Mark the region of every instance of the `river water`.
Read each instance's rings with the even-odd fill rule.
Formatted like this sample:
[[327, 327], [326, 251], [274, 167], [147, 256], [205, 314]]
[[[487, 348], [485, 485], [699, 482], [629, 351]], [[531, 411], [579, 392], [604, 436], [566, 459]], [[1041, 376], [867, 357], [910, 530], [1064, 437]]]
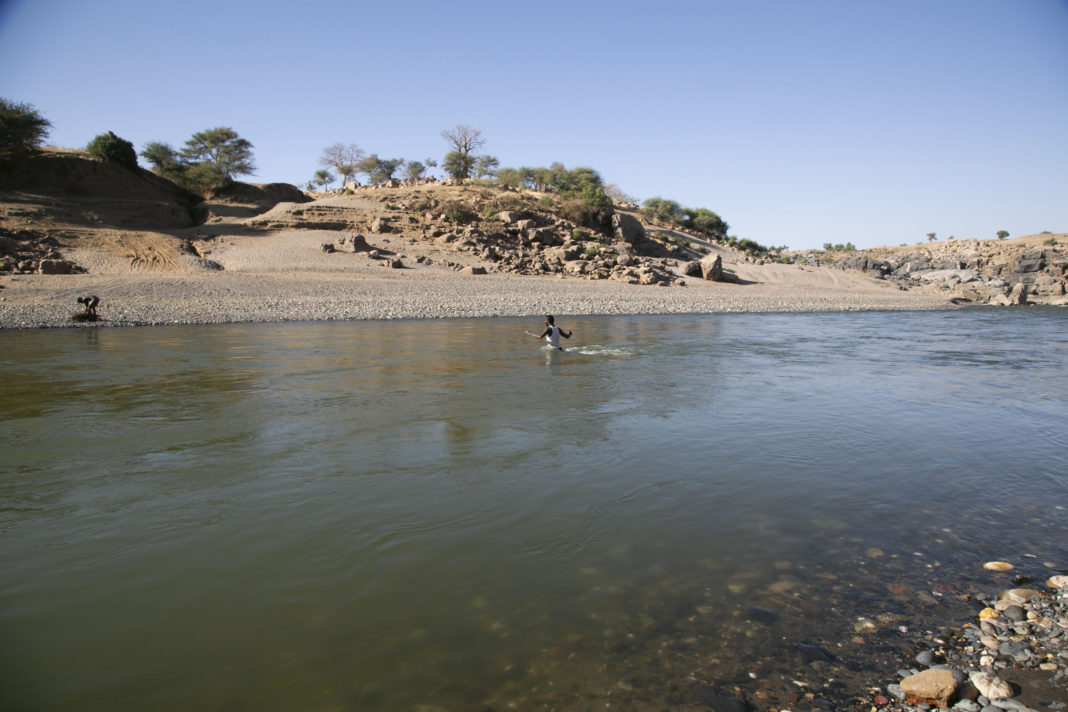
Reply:
[[[7, 710], [410, 710], [659, 709], [707, 704], [709, 688], [744, 697], [757, 708], [785, 706], [806, 690], [841, 707], [909, 662], [911, 636], [975, 616], [975, 594], [1068, 570], [1068, 309], [974, 309], [953, 312], [761, 314], [559, 318], [576, 333], [563, 353], [547, 351], [521, 332], [541, 328], [541, 319], [348, 322], [0, 332], [0, 708]], [[1011, 561], [1014, 572], [994, 575], [981, 566], [991, 558]]]

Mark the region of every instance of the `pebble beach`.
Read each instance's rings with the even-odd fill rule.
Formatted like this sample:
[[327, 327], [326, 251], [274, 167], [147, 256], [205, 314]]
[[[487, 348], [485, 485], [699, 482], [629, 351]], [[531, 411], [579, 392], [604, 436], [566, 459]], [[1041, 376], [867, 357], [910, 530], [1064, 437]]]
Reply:
[[[504, 275], [470, 275], [448, 269], [418, 266], [396, 270], [364, 262], [358, 271], [277, 270], [273, 271], [238, 270], [213, 273], [96, 273], [69, 275], [13, 275], [0, 281], [0, 328], [15, 329], [84, 326], [125, 326], [323, 320], [386, 319], [428, 319], [534, 315], [549, 313], [564, 315], [876, 310], [925, 310], [955, 308], [945, 297], [885, 288], [780, 282], [742, 285], [692, 282], [683, 287], [642, 286], [571, 278]], [[76, 298], [90, 293], [100, 297], [99, 320], [89, 324], [74, 321], [79, 309]]]

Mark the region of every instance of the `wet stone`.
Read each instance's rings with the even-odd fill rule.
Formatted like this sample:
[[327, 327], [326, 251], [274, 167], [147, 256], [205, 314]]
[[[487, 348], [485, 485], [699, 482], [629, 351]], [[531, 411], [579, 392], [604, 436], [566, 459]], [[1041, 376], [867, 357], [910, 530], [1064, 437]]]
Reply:
[[718, 712], [748, 712], [751, 708], [746, 702], [736, 697], [731, 696], [714, 688], [706, 686], [703, 686], [696, 689], [694, 695], [695, 701]]

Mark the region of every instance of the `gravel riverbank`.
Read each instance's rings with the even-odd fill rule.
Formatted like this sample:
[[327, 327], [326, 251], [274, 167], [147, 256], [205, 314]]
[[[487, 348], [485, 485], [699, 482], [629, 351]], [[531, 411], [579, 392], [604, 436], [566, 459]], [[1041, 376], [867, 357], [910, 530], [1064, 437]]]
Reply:
[[361, 273], [300, 271], [149, 274], [16, 275], [0, 281], [0, 329], [79, 326], [77, 297], [90, 293], [100, 297], [99, 318], [92, 326], [117, 326], [280, 321], [418, 318], [423, 319], [532, 315], [551, 312], [560, 315], [875, 310], [929, 310], [955, 308], [945, 297], [879, 287], [858, 289], [856, 285], [777, 283], [738, 285], [701, 282], [684, 287], [651, 287], [579, 279], [494, 275], [476, 276], [447, 271], [378, 269]]

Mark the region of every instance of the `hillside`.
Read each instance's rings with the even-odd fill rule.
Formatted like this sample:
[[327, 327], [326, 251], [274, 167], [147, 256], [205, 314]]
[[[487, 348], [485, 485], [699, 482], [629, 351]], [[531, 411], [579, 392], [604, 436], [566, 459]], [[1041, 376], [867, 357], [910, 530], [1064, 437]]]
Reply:
[[550, 193], [511, 190], [484, 185], [396, 181], [352, 190], [307, 194], [287, 184], [255, 185], [239, 183], [207, 196], [194, 195], [143, 169], [135, 171], [100, 161], [78, 151], [50, 150], [0, 167], [0, 274], [46, 274], [55, 273], [192, 275], [217, 273], [320, 274], [360, 275], [375, 269], [550, 277], [664, 287], [694, 286], [712, 280], [744, 289], [755, 284], [874, 293], [895, 290], [937, 294], [947, 300], [993, 303], [1063, 303], [1065, 292], [1065, 236], [1022, 238], [1000, 242], [965, 241], [847, 253], [795, 255], [795, 264], [772, 262], [682, 230], [650, 221], [633, 205], [597, 209]]

